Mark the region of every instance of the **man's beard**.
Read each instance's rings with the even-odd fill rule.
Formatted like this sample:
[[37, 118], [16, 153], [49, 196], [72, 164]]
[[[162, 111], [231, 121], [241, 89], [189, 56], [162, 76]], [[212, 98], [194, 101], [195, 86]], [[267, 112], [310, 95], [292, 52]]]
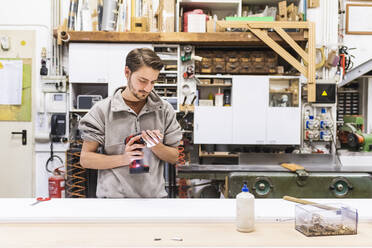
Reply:
[[144, 100], [147, 98], [148, 94], [148, 93], [144, 91], [140, 92], [138, 91], [137, 93], [133, 87], [131, 80], [131, 76], [130, 76], [128, 81], [128, 85], [129, 89], [134, 96], [135, 97], [139, 100], [139, 101]]

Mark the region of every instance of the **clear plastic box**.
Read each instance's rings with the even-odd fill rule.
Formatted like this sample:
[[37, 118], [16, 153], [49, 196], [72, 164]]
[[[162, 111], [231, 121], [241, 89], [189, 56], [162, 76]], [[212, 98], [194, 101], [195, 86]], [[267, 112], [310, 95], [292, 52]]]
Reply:
[[352, 235], [357, 234], [358, 215], [357, 210], [341, 204], [329, 203], [325, 204], [305, 205], [296, 205], [295, 210], [295, 229], [307, 236], [318, 236], [341, 235]]

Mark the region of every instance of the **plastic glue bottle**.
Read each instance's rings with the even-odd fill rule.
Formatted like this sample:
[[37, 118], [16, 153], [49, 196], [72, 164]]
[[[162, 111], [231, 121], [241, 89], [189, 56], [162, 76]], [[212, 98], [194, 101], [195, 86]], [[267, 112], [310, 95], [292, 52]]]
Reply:
[[236, 198], [236, 222], [237, 230], [241, 232], [250, 232], [254, 231], [255, 216], [254, 205], [254, 195], [250, 193], [246, 183], [244, 183], [244, 185], [242, 189], [242, 192], [237, 195]]

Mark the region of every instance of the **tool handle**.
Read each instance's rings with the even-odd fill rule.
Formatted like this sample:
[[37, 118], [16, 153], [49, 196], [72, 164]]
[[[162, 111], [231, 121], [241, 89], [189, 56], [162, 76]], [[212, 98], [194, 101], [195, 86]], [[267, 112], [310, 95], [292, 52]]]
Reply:
[[317, 203], [301, 199], [289, 196], [284, 196], [283, 199], [285, 200], [294, 202], [302, 204], [309, 205], [317, 204]]
[[304, 167], [301, 166], [297, 164], [291, 163], [282, 163], [281, 166], [285, 168], [290, 170], [290, 171], [294, 172], [298, 170], [304, 170]]
[[337, 208], [333, 207], [322, 204], [320, 204], [313, 202], [297, 198], [289, 196], [284, 196], [283, 199], [285, 200], [294, 202], [306, 205], [312, 205], [319, 208], [327, 210], [340, 210]]

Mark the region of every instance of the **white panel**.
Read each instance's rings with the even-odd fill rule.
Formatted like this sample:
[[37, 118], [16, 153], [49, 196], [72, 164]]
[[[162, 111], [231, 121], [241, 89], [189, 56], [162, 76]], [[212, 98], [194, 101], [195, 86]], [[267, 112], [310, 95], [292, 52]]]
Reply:
[[84, 43], [71, 43], [69, 46], [69, 74], [70, 82], [75, 83], [103, 83], [108, 82], [107, 64], [108, 56], [108, 47], [106, 44]]
[[117, 88], [123, 86], [127, 84], [124, 72], [126, 57], [128, 53], [132, 50], [136, 48], [143, 48], [145, 47], [153, 49], [151, 44], [105, 44], [106, 47], [105, 50], [108, 54], [107, 53], [108, 59], [107, 71], [108, 75], [109, 89], [108, 95], [112, 95]]
[[288, 107], [268, 107], [267, 132], [267, 144], [300, 144], [301, 134], [301, 117], [300, 108]]
[[52, 1], [38, 0], [29, 1], [27, 0], [20, 0], [14, 1], [4, 0], [0, 0], [0, 23], [3, 25], [20, 25], [24, 24], [25, 26], [30, 25], [45, 25], [48, 29], [50, 26], [50, 22], [52, 13], [51, 10]]
[[233, 116], [233, 144], [264, 144], [266, 139], [266, 112], [268, 107], [269, 89], [269, 84], [268, 77], [262, 76], [233, 76], [233, 92], [232, 96]]
[[232, 112], [233, 112], [231, 107], [214, 107], [201, 106], [195, 107], [194, 118], [194, 144], [232, 144]]

